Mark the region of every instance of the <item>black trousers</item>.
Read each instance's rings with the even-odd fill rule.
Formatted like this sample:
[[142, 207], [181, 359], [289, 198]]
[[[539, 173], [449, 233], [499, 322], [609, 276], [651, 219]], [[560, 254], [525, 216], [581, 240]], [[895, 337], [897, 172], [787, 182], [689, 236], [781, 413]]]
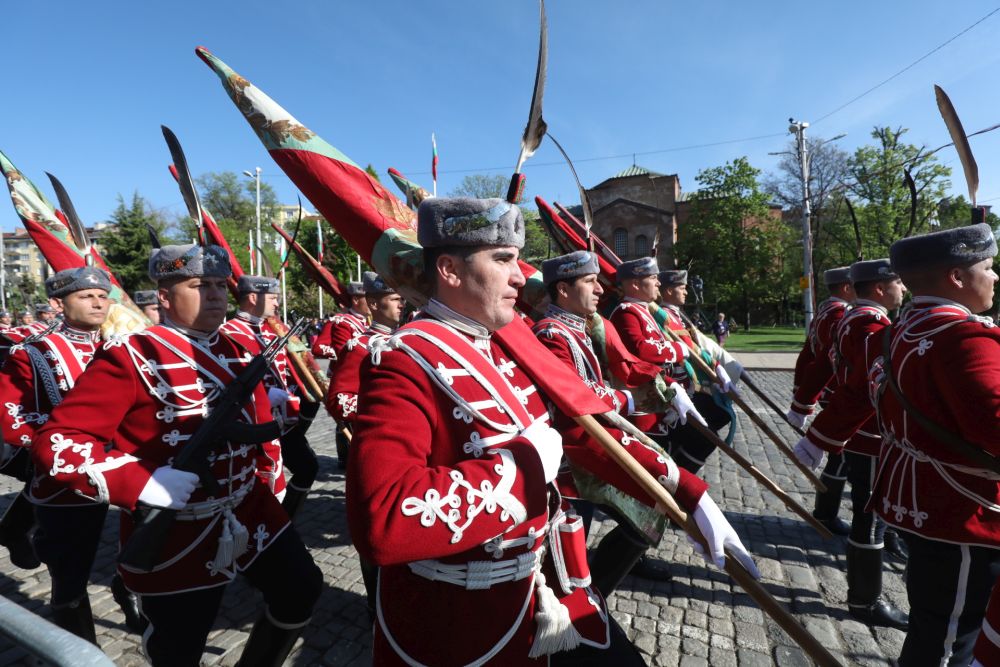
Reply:
[[588, 646], [582, 646], [570, 651], [556, 653], [551, 656], [549, 663], [550, 667], [596, 667], [610, 665], [617, 667], [643, 667], [647, 664], [638, 650], [629, 640], [622, 629], [613, 618], [609, 616], [610, 634], [610, 646], [604, 650]]
[[833, 480], [839, 482], [844, 482], [848, 479], [847, 464], [845, 457], [846, 452], [835, 454], [828, 454], [827, 461], [821, 474], [821, 480], [825, 483], [829, 480]]
[[51, 603], [55, 608], [74, 602], [86, 596], [89, 577], [96, 555], [108, 508], [106, 503], [82, 506], [35, 505], [35, 519], [37, 528], [33, 538], [34, 549], [40, 560], [47, 565], [52, 582], [52, 596]]
[[946, 664], [966, 666], [970, 664], [974, 647], [993, 585], [1000, 573], [1000, 550], [930, 540], [908, 532], [899, 531], [909, 549], [907, 572], [907, 592], [910, 605], [909, 626], [899, 659], [900, 667]]
[[318, 460], [306, 437], [306, 433], [319, 408], [320, 403], [303, 402], [300, 414], [300, 419], [294, 428], [281, 437], [282, 458], [285, 466], [293, 473], [287, 484], [290, 488], [305, 491], [311, 488], [318, 474], [319, 467]]
[[876, 513], [864, 511], [870, 498], [877, 461], [876, 457], [867, 456], [845, 451], [844, 455], [847, 465], [847, 478], [851, 486], [851, 496], [853, 515], [850, 534], [848, 538], [849, 542], [862, 548], [871, 546], [882, 548], [886, 525]]
[[[144, 648], [154, 667], [198, 667], [207, 639], [215, 619], [226, 587], [217, 586], [212, 588], [173, 594], [141, 596], [142, 613], [151, 623], [144, 636]], [[322, 590], [322, 573], [313, 561], [296, 531], [290, 526], [242, 573], [263, 595], [266, 608], [272, 619], [281, 624], [296, 626], [307, 623]]]
[[[671, 431], [669, 435], [671, 446], [670, 452], [677, 464], [690, 472], [695, 473], [702, 467], [715, 449], [715, 445], [703, 436], [690, 424], [680, 425]], [[692, 398], [693, 403], [713, 431], [719, 431], [730, 423], [731, 419], [728, 413], [717, 405], [711, 396], [698, 391]]]

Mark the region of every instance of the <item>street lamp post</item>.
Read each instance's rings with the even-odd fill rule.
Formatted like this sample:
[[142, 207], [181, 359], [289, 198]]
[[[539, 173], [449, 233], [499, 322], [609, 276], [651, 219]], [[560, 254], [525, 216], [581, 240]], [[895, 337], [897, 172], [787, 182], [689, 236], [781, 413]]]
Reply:
[[810, 327], [813, 317], [814, 294], [812, 256], [811, 219], [809, 183], [809, 167], [805, 134], [805, 129], [809, 127], [809, 123], [804, 121], [796, 121], [790, 118], [789, 132], [796, 135], [802, 191], [803, 265], [803, 300], [806, 331]]
[[243, 173], [250, 178], [254, 178], [256, 183], [256, 239], [255, 248], [258, 255], [257, 263], [258, 272], [263, 265], [262, 261], [261, 228], [261, 208], [260, 185], [260, 176], [262, 171], [260, 167], [256, 167], [253, 173], [246, 169]]

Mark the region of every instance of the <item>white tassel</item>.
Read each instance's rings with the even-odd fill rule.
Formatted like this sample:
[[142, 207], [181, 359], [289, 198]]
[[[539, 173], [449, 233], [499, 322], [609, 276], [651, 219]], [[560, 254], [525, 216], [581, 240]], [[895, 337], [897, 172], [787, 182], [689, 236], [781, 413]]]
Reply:
[[223, 515], [222, 526], [222, 533], [218, 541], [217, 553], [214, 561], [215, 569], [220, 571], [229, 567], [233, 561], [233, 537], [230, 529], [228, 520]]
[[233, 559], [239, 558], [248, 551], [249, 543], [249, 530], [242, 524], [230, 510], [227, 514], [234, 540], [234, 544]]
[[536, 658], [576, 648], [581, 644], [582, 637], [572, 624], [567, 607], [560, 602], [553, 591], [546, 584], [545, 576], [540, 572], [536, 572], [535, 578], [537, 605], [534, 617], [537, 625], [537, 630], [528, 658]]

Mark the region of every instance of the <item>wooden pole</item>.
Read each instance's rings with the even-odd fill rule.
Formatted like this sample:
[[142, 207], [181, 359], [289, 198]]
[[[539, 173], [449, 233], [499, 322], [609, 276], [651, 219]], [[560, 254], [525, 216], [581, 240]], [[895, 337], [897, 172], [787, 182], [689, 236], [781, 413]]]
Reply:
[[[672, 496], [589, 414], [574, 418], [630, 476], [648, 494], [661, 506], [667, 516], [705, 549], [705, 554], [709, 553], [707, 544], [697, 525], [676, 503]], [[724, 569], [755, 601], [803, 650], [820, 667], [842, 667], [835, 657], [812, 635], [734, 558], [727, 554]]]
[[[729, 445], [713, 431], [692, 417], [688, 421], [700, 434], [733, 459], [740, 466], [783, 502], [788, 509], [803, 519], [819, 533], [824, 539], [833, 539], [832, 533], [807, 510], [751, 462]], [[611, 424], [648, 445], [655, 447], [656, 443], [633, 424], [617, 413], [607, 413], [607, 417]]]

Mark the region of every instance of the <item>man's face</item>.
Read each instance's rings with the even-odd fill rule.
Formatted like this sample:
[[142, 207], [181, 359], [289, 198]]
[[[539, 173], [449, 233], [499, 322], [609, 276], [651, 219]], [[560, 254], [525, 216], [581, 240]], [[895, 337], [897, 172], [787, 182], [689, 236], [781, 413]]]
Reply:
[[246, 311], [250, 314], [260, 318], [266, 318], [273, 317], [277, 311], [279, 303], [279, 298], [277, 294], [270, 294], [252, 293], [245, 296]]
[[687, 284], [668, 286], [662, 286], [660, 291], [664, 303], [676, 306], [682, 306], [686, 302], [687, 292]]
[[367, 303], [372, 314], [373, 321], [386, 326], [393, 328], [399, 325], [405, 305], [404, 300], [399, 294], [384, 294], [380, 295], [374, 295], [368, 299]]
[[987, 310], [993, 305], [995, 286], [999, 278], [993, 267], [993, 258], [989, 258], [964, 269], [958, 269], [963, 283], [963, 290], [969, 297], [961, 302], [974, 313], [981, 313]]
[[26, 325], [34, 323], [35, 320], [33, 315], [29, 313], [25, 313], [21, 315], [21, 321], [20, 319], [22, 325]]
[[558, 283], [557, 288], [558, 292], [557, 305], [564, 310], [585, 319], [597, 311], [599, 300], [604, 291], [598, 279], [597, 273], [578, 278], [571, 283], [564, 281]]
[[53, 311], [43, 311], [39, 313], [39, 320], [44, 322], [48, 322], [54, 319], [57, 314]]
[[361, 314], [369, 317], [371, 314], [367, 301], [364, 295], [352, 296], [352, 309]]
[[151, 322], [155, 325], [160, 323], [160, 307], [157, 305], [146, 305], [142, 307], [142, 311]]
[[168, 318], [178, 325], [204, 332], [211, 332], [218, 328], [225, 319], [227, 303], [227, 285], [225, 277], [195, 277], [182, 280], [165, 287], [157, 288], [162, 308]]
[[98, 329], [105, 321], [108, 315], [110, 304], [107, 291], [97, 288], [75, 291], [59, 299], [65, 322], [75, 328], [90, 331]]
[[12, 319], [10, 315], [6, 315], [4, 316], [0, 316], [0, 326], [8, 326], [12, 324]]
[[489, 331], [494, 331], [508, 324], [515, 316], [515, 301], [518, 295], [518, 290], [526, 281], [518, 265], [519, 248], [512, 246], [495, 246], [477, 250], [463, 260], [456, 256], [444, 256], [454, 258], [453, 271], [448, 278], [450, 302], [445, 302], [449, 307], [481, 324]]
[[893, 280], [881, 283], [881, 294], [877, 301], [884, 307], [889, 310], [894, 310], [899, 308], [902, 304], [904, 295], [907, 292], [905, 286], [899, 278]]
[[652, 301], [656, 299], [659, 292], [660, 284], [658, 277], [654, 274], [646, 277], [627, 280], [623, 284], [623, 289], [625, 296], [635, 298], [644, 301]]

